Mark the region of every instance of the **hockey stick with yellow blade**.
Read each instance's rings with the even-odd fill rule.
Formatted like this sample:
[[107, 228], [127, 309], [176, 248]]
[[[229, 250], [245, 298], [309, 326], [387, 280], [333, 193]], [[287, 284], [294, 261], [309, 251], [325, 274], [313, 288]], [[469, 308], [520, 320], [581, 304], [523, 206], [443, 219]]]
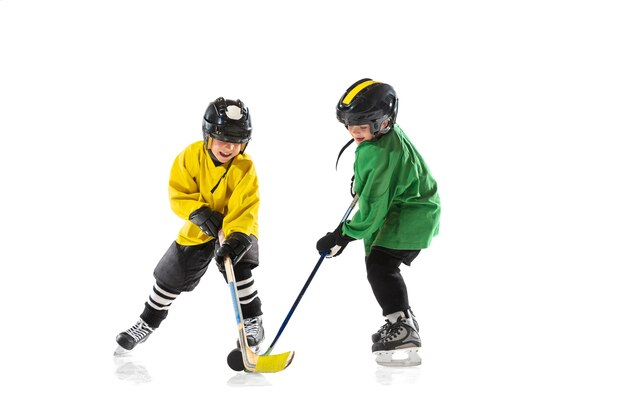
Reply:
[[224, 264], [227, 277], [227, 281], [229, 286], [237, 323], [239, 343], [241, 347], [241, 353], [245, 370], [249, 372], [264, 373], [273, 373], [282, 371], [291, 364], [295, 352], [291, 351], [272, 355], [267, 354], [263, 355], [259, 355], [252, 350], [248, 345], [242, 317], [241, 307], [237, 293], [235, 276], [232, 261], [229, 257], [224, 257]]

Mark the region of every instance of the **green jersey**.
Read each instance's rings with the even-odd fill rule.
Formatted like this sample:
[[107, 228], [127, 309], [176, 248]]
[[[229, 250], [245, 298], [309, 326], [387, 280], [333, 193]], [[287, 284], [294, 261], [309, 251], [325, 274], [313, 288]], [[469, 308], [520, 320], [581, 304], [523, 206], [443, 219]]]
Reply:
[[432, 238], [438, 234], [440, 213], [440, 201], [437, 189], [437, 184], [424, 161], [404, 132], [397, 125], [380, 139], [363, 142], [356, 147], [354, 167], [354, 192], [359, 196], [358, 209], [351, 220], [345, 222], [342, 229], [343, 234], [358, 239], [364, 239], [366, 255], [370, 253], [372, 246], [403, 250], [416, 250], [428, 247]]

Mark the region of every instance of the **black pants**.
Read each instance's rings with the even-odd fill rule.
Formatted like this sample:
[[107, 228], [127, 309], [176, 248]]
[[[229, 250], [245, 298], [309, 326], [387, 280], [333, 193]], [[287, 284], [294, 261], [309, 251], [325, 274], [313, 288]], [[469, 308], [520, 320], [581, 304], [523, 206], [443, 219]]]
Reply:
[[369, 254], [365, 259], [368, 280], [370, 284], [375, 297], [382, 309], [383, 316], [399, 311], [407, 311], [410, 307], [408, 297], [407, 289], [399, 268], [402, 263], [409, 265], [418, 255], [421, 250], [398, 250], [374, 246]]
[[[192, 246], [186, 246], [173, 242], [158, 263], [154, 271], [154, 276], [158, 285], [165, 290], [173, 294], [192, 291], [197, 285], [206, 272], [211, 261], [214, 257], [216, 247], [215, 240], [203, 244]], [[237, 282], [245, 280], [252, 277], [252, 269], [258, 266], [258, 242], [255, 236], [251, 236], [253, 243], [250, 249], [239, 262], [234, 266], [235, 278]], [[157, 328], [167, 316], [169, 310], [156, 310], [146, 303], [141, 318], [153, 328]], [[243, 318], [247, 318], [262, 315], [261, 299], [257, 296], [253, 301], [247, 304], [241, 304]], [[218, 268], [226, 281], [226, 273], [222, 266]]]

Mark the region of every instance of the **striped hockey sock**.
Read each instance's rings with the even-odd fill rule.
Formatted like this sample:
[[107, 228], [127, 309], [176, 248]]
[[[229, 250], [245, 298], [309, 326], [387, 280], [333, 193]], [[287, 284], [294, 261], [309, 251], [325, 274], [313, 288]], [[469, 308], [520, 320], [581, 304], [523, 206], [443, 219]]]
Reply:
[[252, 303], [258, 296], [253, 277], [239, 281], [236, 281], [237, 293], [239, 300], [242, 305], [246, 305]]
[[156, 282], [152, 290], [147, 302], [148, 305], [156, 310], [165, 311], [169, 310], [172, 303], [177, 297], [181, 293], [175, 293], [169, 292], [163, 289]]

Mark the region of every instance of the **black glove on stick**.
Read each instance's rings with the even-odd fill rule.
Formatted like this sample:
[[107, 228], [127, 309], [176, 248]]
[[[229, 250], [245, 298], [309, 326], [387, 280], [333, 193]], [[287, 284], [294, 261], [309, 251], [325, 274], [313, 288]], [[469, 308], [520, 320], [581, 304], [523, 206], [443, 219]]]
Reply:
[[224, 257], [228, 256], [232, 261], [234, 266], [245, 255], [252, 245], [252, 240], [248, 235], [238, 232], [233, 232], [221, 245], [216, 251], [215, 257], [217, 264], [223, 264]]
[[330, 258], [340, 255], [343, 251], [349, 242], [356, 240], [351, 237], [342, 234], [342, 229], [343, 223], [341, 223], [335, 231], [328, 233], [323, 237], [319, 239], [317, 243], [316, 248], [320, 254], [327, 252], [327, 257]]

